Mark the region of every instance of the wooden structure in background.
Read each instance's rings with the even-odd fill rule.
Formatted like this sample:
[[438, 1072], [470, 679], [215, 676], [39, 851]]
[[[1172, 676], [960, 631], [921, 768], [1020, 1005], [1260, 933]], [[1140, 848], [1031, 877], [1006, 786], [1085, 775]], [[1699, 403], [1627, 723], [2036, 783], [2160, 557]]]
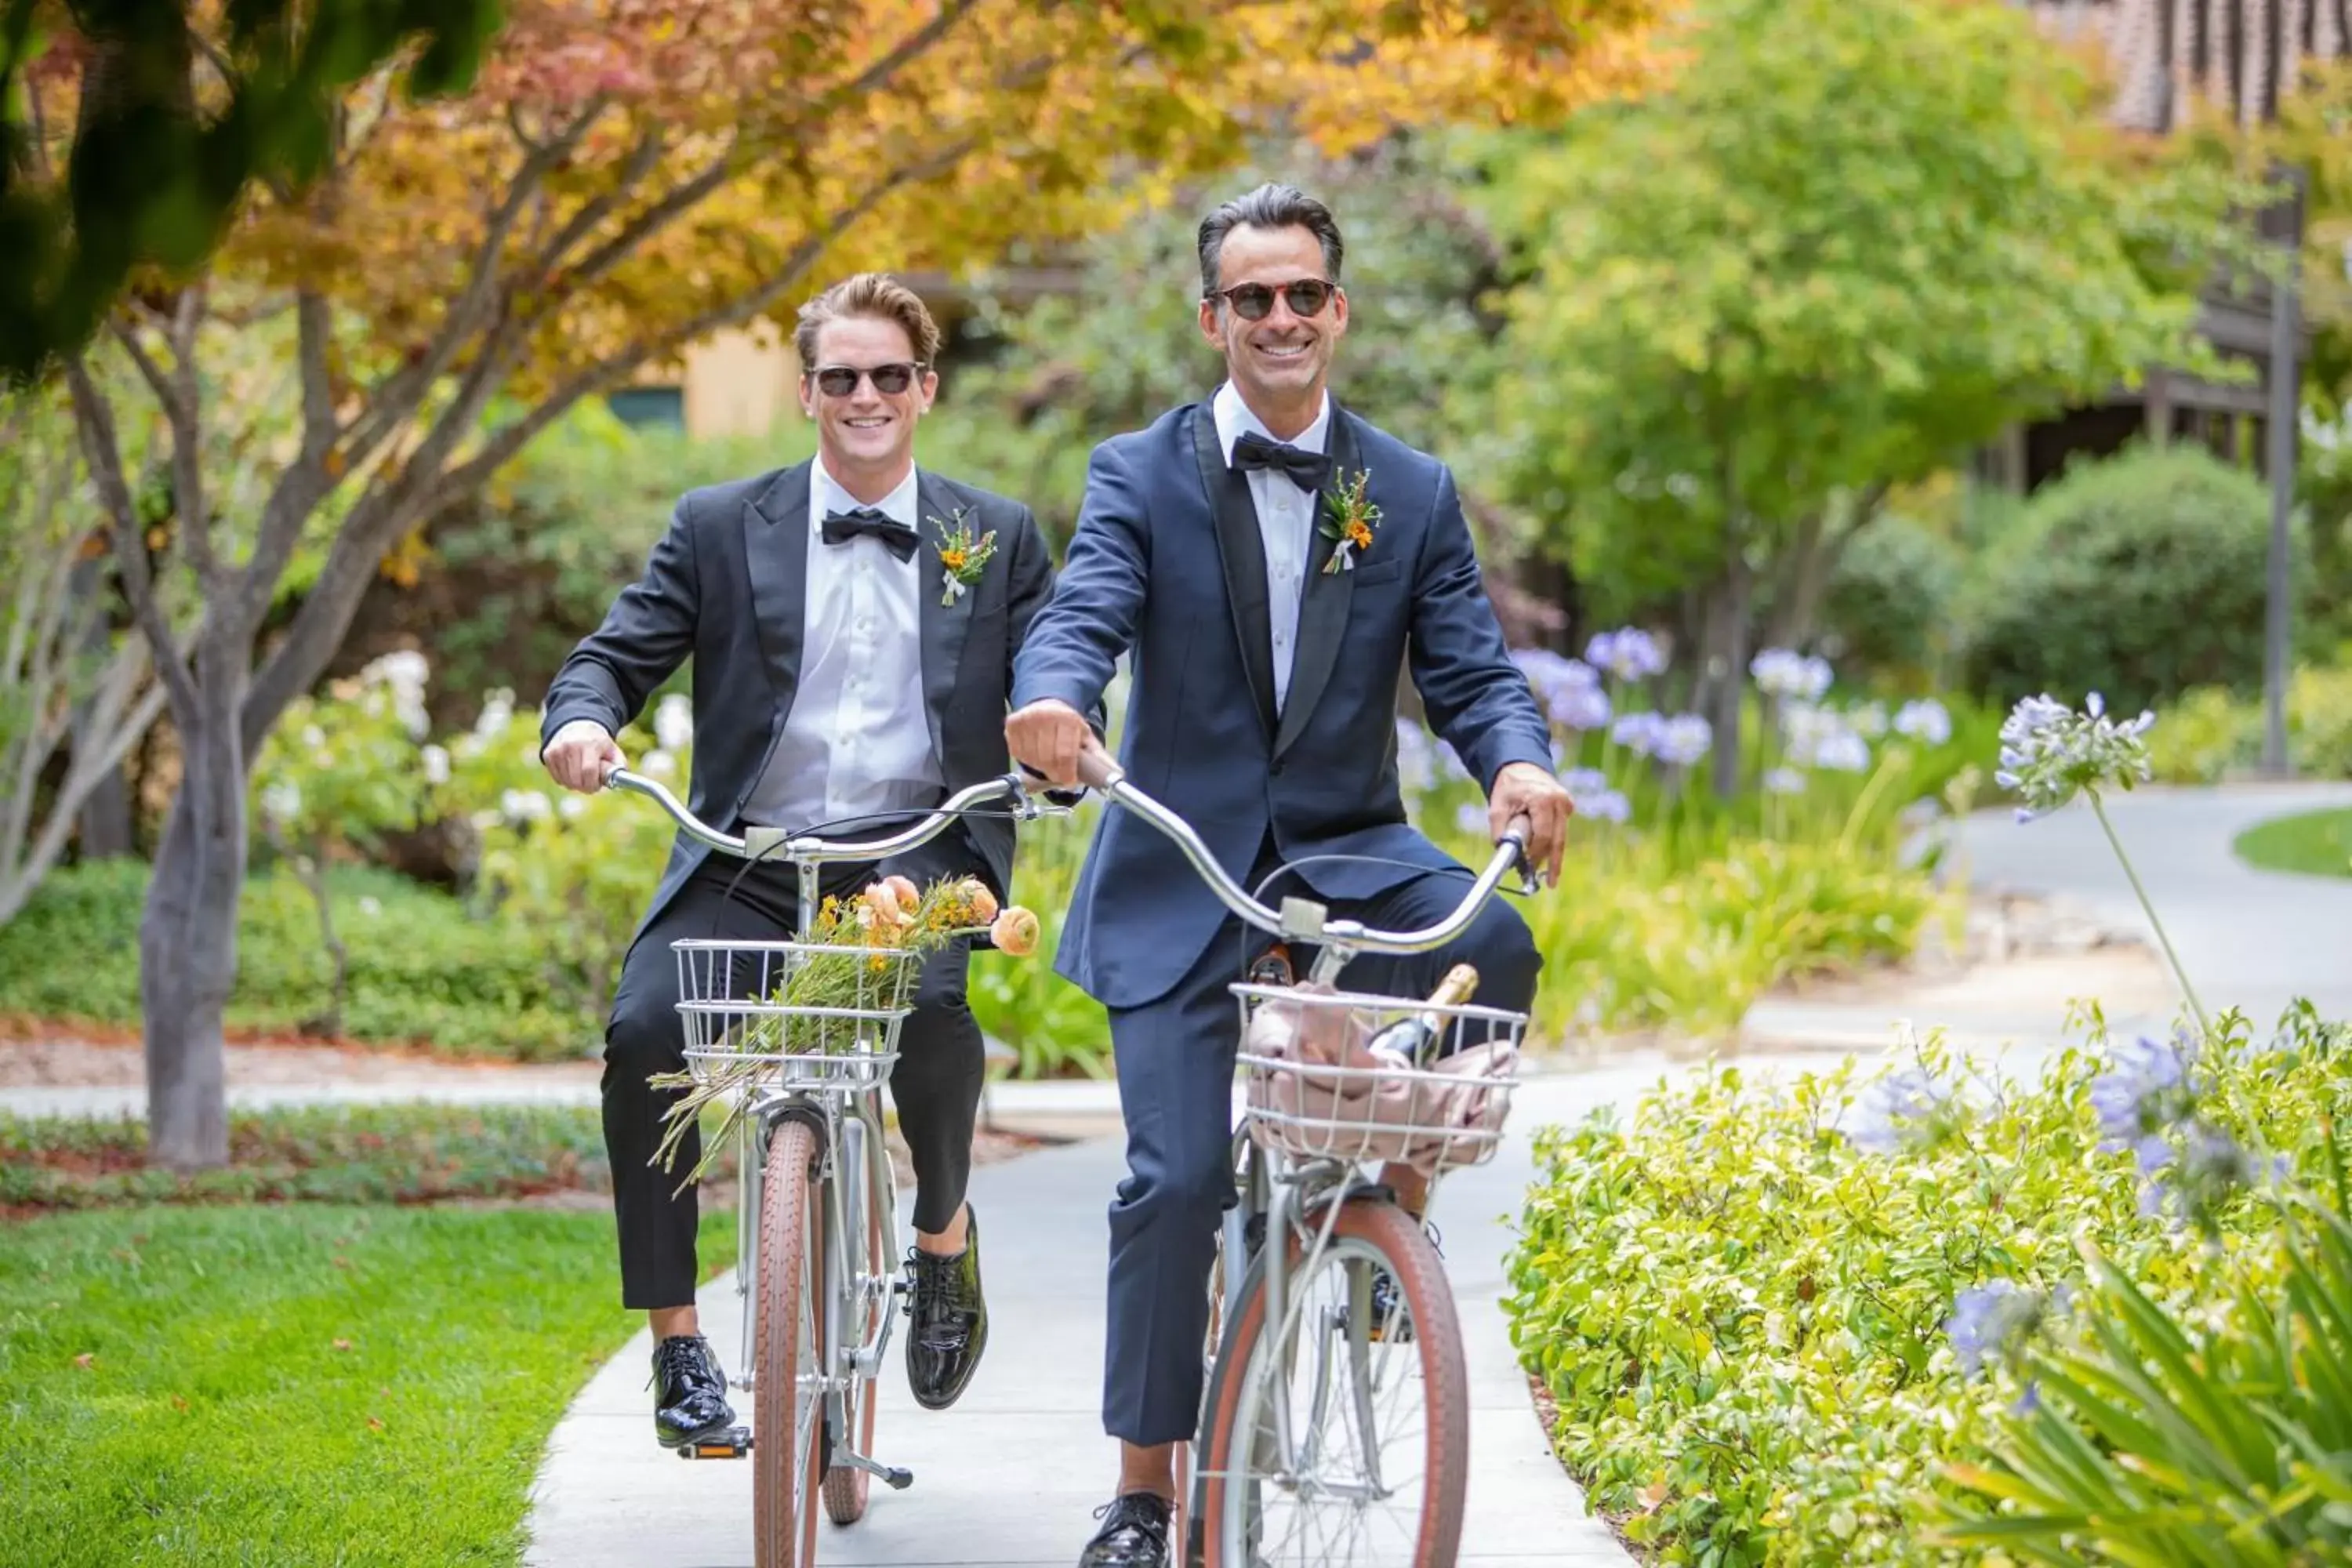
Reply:
[[[2011, 0], [2023, 5], [2053, 40], [2097, 43], [2116, 71], [2115, 121], [2130, 129], [2161, 136], [2175, 130], [2192, 99], [2224, 107], [2241, 125], [2273, 120], [2307, 63], [2352, 57], [2352, 0]], [[2135, 438], [2196, 441], [2227, 460], [2268, 474], [2273, 365], [2289, 379], [2299, 375], [2304, 333], [2290, 332], [2291, 351], [2280, 363], [2273, 341], [2277, 301], [2266, 281], [2213, 286], [2202, 300], [2198, 330], [2225, 358], [2246, 365], [2254, 378], [2244, 384], [2218, 384], [2154, 366], [2138, 389], [2117, 387], [2099, 402], [2011, 429], [1977, 459], [1979, 479], [2017, 493], [2028, 493], [2059, 474], [2072, 458], [2111, 456]], [[2275, 244], [2299, 246], [2303, 228], [2301, 203], [2292, 198], [2257, 216], [2259, 232]]]

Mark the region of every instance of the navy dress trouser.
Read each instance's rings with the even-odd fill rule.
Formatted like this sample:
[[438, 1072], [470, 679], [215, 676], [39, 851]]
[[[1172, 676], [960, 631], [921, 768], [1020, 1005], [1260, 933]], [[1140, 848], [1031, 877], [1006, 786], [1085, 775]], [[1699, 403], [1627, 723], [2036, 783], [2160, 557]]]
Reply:
[[[1244, 950], [1240, 922], [1229, 919], [1200, 960], [1171, 992], [1147, 1005], [1108, 1012], [1130, 1167], [1109, 1210], [1110, 1233], [1104, 1423], [1110, 1436], [1146, 1447], [1193, 1437], [1203, 1392], [1208, 1279], [1223, 1214], [1235, 1200], [1232, 1166], [1232, 1085], [1241, 1026], [1238, 1003], [1228, 988], [1268, 942], [1253, 931]], [[1406, 997], [1428, 995], [1452, 963], [1468, 961], [1479, 973], [1476, 1004], [1523, 1012], [1530, 1006], [1542, 962], [1523, 919], [1498, 896], [1454, 945], [1408, 958], [1366, 953], [1339, 977], [1342, 989]], [[1380, 929], [1408, 930], [1434, 924], [1451, 912], [1472, 884], [1467, 874], [1431, 873], [1414, 878], [1370, 900], [1330, 900], [1332, 912]], [[1310, 954], [1297, 953], [1301, 978]]]

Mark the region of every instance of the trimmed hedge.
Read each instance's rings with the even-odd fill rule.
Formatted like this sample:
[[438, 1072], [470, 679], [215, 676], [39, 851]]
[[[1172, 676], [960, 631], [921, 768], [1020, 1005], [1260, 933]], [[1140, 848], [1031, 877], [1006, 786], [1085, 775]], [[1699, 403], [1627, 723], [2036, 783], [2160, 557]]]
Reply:
[[[1972, 1376], [1948, 1327], [1962, 1292], [2006, 1279], [2026, 1292], [2084, 1285], [2085, 1241], [2167, 1308], [2205, 1310], [2229, 1296], [2239, 1258], [2269, 1253], [2270, 1211], [2242, 1192], [2217, 1212], [2224, 1248], [2140, 1205], [2144, 1189], [2131, 1152], [2105, 1150], [2091, 1085], [2113, 1065], [2096, 1050], [2069, 1047], [2032, 1088], [1929, 1097], [1866, 1087], [1852, 1062], [1764, 1093], [1729, 1067], [1647, 1097], [1626, 1121], [1603, 1115], [1539, 1138], [1539, 1174], [1509, 1267], [1514, 1343], [1558, 1405], [1557, 1447], [1596, 1508], [1663, 1563], [1740, 1568], [1803, 1564], [1956, 1564], [1985, 1561], [1927, 1540], [1938, 1509], [1959, 1501], [1947, 1463], [1989, 1464], [2019, 1388], [1997, 1375]], [[2352, 1033], [2304, 1016], [2274, 1048], [2250, 1043], [2242, 1029], [2203, 1062], [2218, 1089], [2208, 1107], [2252, 1105], [2268, 1147], [2286, 1153], [2306, 1185], [2329, 1184], [2326, 1126], [2352, 1119]], [[1957, 1075], [1932, 1042], [1915, 1069], [1948, 1089]], [[2232, 1109], [2210, 1109], [2225, 1131], [2243, 1135]]]

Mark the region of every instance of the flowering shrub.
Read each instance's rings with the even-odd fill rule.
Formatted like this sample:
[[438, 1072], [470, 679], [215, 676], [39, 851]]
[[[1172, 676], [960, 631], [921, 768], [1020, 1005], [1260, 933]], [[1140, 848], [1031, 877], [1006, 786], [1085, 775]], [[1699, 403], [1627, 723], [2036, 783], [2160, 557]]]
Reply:
[[[2027, 1090], [1969, 1079], [1934, 1039], [1914, 1048], [1897, 1070], [1865, 1081], [1851, 1061], [1769, 1094], [1724, 1067], [1685, 1088], [1654, 1091], [1624, 1121], [1605, 1117], [1539, 1139], [1540, 1172], [1509, 1267], [1514, 1342], [1558, 1404], [1557, 1446], [1600, 1510], [1665, 1564], [1960, 1564], [1992, 1560], [1931, 1538], [1929, 1524], [1965, 1495], [1948, 1463], [1988, 1464], [2027, 1391], [2009, 1347], [2094, 1290], [2081, 1249], [2086, 1244], [2151, 1301], [2177, 1310], [2225, 1301], [2236, 1281], [2277, 1277], [2265, 1205], [2231, 1176], [2246, 1173], [2233, 1151], [2257, 1142], [2315, 1180], [2330, 1162], [2326, 1127], [2352, 1114], [2352, 1049], [2305, 1012], [2264, 1043], [2234, 1021], [2190, 1062], [2148, 1042], [2109, 1043], [2096, 1024]], [[2141, 1129], [2162, 1124], [2168, 1152], [2158, 1157]]]
[[[2192, 689], [2166, 710], [2150, 742], [2153, 776], [2167, 783], [2200, 784], [2219, 782], [2228, 773], [2253, 769], [2260, 760], [2265, 720], [2260, 700], [2237, 698], [2223, 688], [2205, 687]], [[2286, 690], [2285, 713], [2290, 759], [2297, 773], [2318, 777], [2352, 778], [2352, 668], [2305, 667], [2294, 670]]]

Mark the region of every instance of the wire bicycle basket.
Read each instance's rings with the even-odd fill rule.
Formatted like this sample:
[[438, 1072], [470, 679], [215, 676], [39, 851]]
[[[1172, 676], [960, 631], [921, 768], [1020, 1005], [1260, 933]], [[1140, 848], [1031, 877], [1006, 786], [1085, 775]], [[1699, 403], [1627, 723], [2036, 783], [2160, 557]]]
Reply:
[[[1245, 1070], [1244, 1119], [1249, 1134], [1260, 1146], [1298, 1159], [1407, 1163], [1432, 1179], [1448, 1170], [1484, 1163], [1495, 1157], [1517, 1084], [1527, 1014], [1468, 1004], [1440, 1005], [1419, 999], [1243, 983], [1230, 987], [1242, 1008], [1243, 1041], [1237, 1059]], [[1389, 1026], [1416, 1017], [1435, 1023], [1448, 1053], [1422, 1066], [1391, 1066], [1363, 1047]]]
[[687, 1065], [698, 1084], [762, 1091], [860, 1090], [879, 1085], [898, 1058], [899, 1034], [928, 953], [920, 949], [802, 942], [682, 940], [674, 942]]

